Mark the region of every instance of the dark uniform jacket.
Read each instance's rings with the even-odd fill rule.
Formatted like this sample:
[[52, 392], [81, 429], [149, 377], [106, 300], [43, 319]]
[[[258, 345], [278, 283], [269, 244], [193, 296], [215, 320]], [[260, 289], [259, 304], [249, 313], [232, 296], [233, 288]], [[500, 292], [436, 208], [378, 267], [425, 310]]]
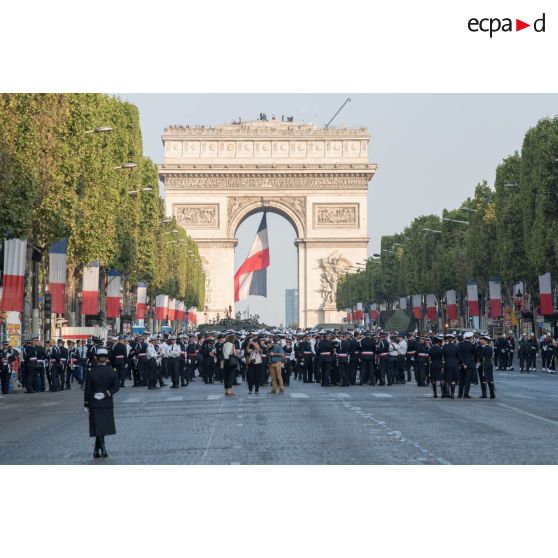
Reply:
[[327, 340], [320, 340], [318, 345], [316, 345], [317, 349], [317, 353], [321, 361], [332, 361], [334, 352], [335, 345], [332, 341], [325, 339]]
[[372, 338], [368, 337], [364, 337], [360, 343], [360, 355], [362, 360], [373, 360], [375, 352], [376, 346]]
[[458, 349], [458, 356], [460, 363], [466, 365], [467, 369], [471, 370], [475, 368], [476, 352], [475, 347], [471, 341], [465, 340], [459, 344]]
[[[119, 376], [110, 365], [94, 365], [87, 376], [84, 394], [84, 405], [89, 408], [89, 416], [90, 436], [102, 436], [115, 434], [115, 430], [113, 408], [113, 396], [119, 389]], [[102, 393], [106, 396], [99, 401], [93, 397], [97, 393]]]

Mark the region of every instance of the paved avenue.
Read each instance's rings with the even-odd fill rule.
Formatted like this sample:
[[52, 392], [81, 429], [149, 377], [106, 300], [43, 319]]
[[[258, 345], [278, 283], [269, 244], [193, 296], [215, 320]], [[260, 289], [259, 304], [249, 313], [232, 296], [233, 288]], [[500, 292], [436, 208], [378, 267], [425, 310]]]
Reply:
[[549, 464], [558, 462], [558, 377], [539, 373], [520, 376], [518, 372], [499, 372], [496, 378], [497, 400], [478, 400], [478, 386], [472, 388], [473, 400], [432, 399], [432, 389], [418, 387], [413, 383], [388, 387], [353, 386], [349, 388], [322, 388], [318, 385], [293, 381], [284, 395], [271, 395], [264, 386], [261, 395], [248, 395], [246, 384], [236, 387], [236, 398], [224, 399], [222, 385], [204, 385], [199, 378], [188, 387], [173, 392], [165, 388], [153, 391], [128, 386], [115, 396], [117, 435], [106, 438], [110, 457], [106, 460], [92, 460], [92, 440], [88, 437], [87, 418], [82, 406], [83, 392], [75, 387], [70, 392], [35, 394], [14, 393], [0, 400], [0, 419], [5, 426], [0, 432], [0, 464], [406, 464]]

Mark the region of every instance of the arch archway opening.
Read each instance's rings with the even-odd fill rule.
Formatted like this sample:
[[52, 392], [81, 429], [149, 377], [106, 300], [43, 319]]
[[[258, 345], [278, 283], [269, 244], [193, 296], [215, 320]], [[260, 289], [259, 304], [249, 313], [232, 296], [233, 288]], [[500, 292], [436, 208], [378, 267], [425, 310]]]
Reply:
[[[252, 316], [259, 316], [259, 321], [269, 325], [280, 326], [289, 326], [298, 325], [298, 305], [291, 304], [287, 309], [286, 300], [291, 298], [298, 299], [298, 252], [294, 242], [298, 236], [296, 225], [281, 210], [266, 208], [268, 235], [270, 255], [270, 264], [267, 270], [267, 297], [251, 296], [235, 304], [235, 314], [243, 319]], [[234, 262], [234, 268], [235, 272], [247, 256], [249, 252], [263, 214], [263, 207], [251, 209], [245, 214], [236, 227], [234, 233], [238, 243], [235, 249]]]

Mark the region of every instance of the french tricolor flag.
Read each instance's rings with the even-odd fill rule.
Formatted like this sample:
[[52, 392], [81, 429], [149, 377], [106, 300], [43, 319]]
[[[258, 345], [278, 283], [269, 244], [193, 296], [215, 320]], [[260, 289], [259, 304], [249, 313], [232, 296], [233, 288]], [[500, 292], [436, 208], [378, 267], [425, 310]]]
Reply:
[[160, 294], [156, 298], [155, 319], [161, 321], [166, 320], [167, 314], [168, 300], [168, 296]]
[[480, 316], [480, 311], [478, 297], [478, 288], [476, 282], [469, 282], [467, 285], [467, 294], [468, 300], [469, 316], [476, 317]]
[[121, 310], [121, 275], [116, 269], [109, 269], [107, 273], [107, 287], [106, 310], [106, 318], [116, 318], [120, 316]]
[[168, 302], [168, 320], [172, 322], [176, 319], [176, 299], [171, 298]]
[[456, 290], [448, 290], [446, 293], [447, 312], [447, 316], [448, 320], [457, 320], [458, 316], [457, 306], [456, 299]]
[[407, 297], [400, 297], [399, 300], [399, 308], [402, 310], [407, 310]]
[[84, 267], [83, 272], [82, 297], [82, 315], [93, 315], [98, 314], [99, 292], [99, 262], [97, 261], [89, 265]]
[[493, 318], [501, 317], [503, 314], [502, 310], [501, 293], [501, 283], [499, 278], [494, 278], [489, 281], [489, 305], [490, 317]]
[[147, 295], [147, 283], [138, 282], [137, 291], [136, 316], [137, 320], [145, 318], [146, 305]]
[[51, 244], [49, 251], [49, 275], [48, 290], [51, 295], [51, 308], [53, 313], [64, 314], [65, 308], [65, 293], [67, 269], [67, 240], [65, 239], [58, 242]]
[[552, 295], [551, 280], [551, 275], [549, 271], [539, 277], [540, 308], [542, 316], [554, 314]]
[[433, 294], [426, 294], [426, 315], [427, 319], [432, 321], [437, 319], [437, 305], [436, 296]]
[[266, 269], [270, 264], [270, 260], [266, 218], [265, 211], [248, 256], [236, 272], [234, 278], [234, 288], [235, 302], [245, 299], [250, 295], [267, 296], [267, 290]]
[[4, 311], [12, 311], [23, 312], [24, 290], [24, 282], [27, 247], [27, 240], [11, 239], [4, 241], [4, 264], [3, 285], [1, 307]]
[[185, 307], [183, 301], [177, 301], [176, 308], [176, 320], [182, 322], [186, 319]]
[[197, 322], [197, 318], [196, 309], [195, 307], [190, 307], [188, 310], [188, 315], [187, 313], [188, 321], [188, 322], [195, 323]]
[[420, 294], [414, 294], [416, 295], [412, 295], [412, 309], [415, 319], [421, 319], [422, 317], [422, 295]]
[[355, 319], [357, 321], [361, 322], [364, 318], [363, 303], [360, 302], [356, 304]]
[[370, 318], [375, 321], [378, 319], [378, 307], [377, 303], [373, 303], [371, 306], [370, 311]]

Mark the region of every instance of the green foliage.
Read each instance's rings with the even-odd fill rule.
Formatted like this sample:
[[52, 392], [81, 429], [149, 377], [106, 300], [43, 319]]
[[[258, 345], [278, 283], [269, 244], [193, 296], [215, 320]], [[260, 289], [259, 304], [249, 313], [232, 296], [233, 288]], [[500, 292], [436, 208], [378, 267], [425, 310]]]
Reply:
[[[111, 96], [100, 94], [1, 94], [0, 99], [0, 221], [4, 236], [25, 238], [42, 247], [63, 238], [68, 238], [68, 263], [71, 270], [98, 259], [104, 269], [114, 267], [124, 275], [128, 285], [143, 280], [149, 283], [151, 295], [154, 290], [185, 301], [188, 306], [203, 306], [205, 283], [196, 245], [176, 223], [164, 224], [164, 204], [160, 196], [157, 171], [151, 160], [143, 157], [142, 140], [137, 107]], [[98, 126], [108, 126], [114, 129], [109, 133], [84, 133]], [[164, 232], [175, 234], [184, 244], [170, 244]], [[114, 169], [127, 161], [139, 165], [132, 169]]]
[[[441, 298], [447, 289], [455, 289], [462, 298], [468, 279], [476, 279], [482, 292], [487, 290], [489, 278], [498, 275], [502, 277], [504, 294], [511, 297], [511, 285], [520, 280], [526, 280], [531, 292], [537, 292], [537, 275], [549, 270], [554, 278], [558, 277], [558, 118], [542, 120], [526, 134], [521, 155], [517, 152], [504, 160], [496, 169], [495, 189], [491, 189], [486, 182], [476, 185], [474, 196], [465, 200], [460, 208], [443, 211], [443, 217], [454, 221], [446, 221], [435, 215], [422, 216], [415, 219], [401, 234], [381, 237], [382, 257], [368, 264], [365, 270], [347, 275], [340, 280], [337, 291], [337, 309], [352, 307], [358, 302], [394, 302], [399, 296], [432, 293]], [[423, 229], [430, 229], [441, 233], [428, 232]]]

